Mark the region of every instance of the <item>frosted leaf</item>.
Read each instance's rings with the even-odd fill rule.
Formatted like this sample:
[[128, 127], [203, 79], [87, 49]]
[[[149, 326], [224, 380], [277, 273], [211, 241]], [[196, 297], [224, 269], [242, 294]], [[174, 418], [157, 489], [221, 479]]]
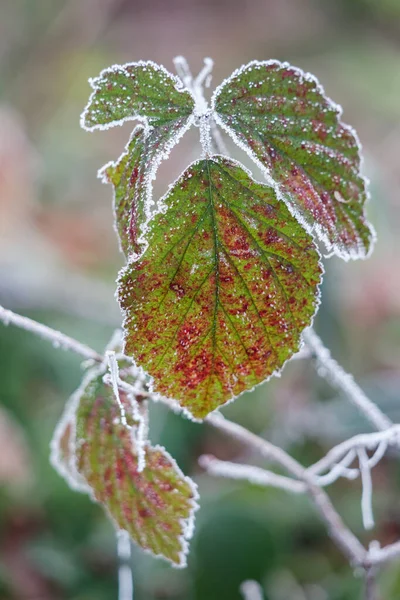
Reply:
[[147, 222], [151, 215], [152, 197], [152, 183], [160, 162], [168, 156], [172, 148], [192, 123], [195, 103], [191, 92], [183, 88], [180, 80], [171, 74], [162, 67], [151, 62], [140, 62], [117, 65], [103, 71], [100, 76], [90, 81], [94, 90], [87, 106], [81, 117], [81, 126], [87, 130], [103, 129], [135, 119], [141, 120], [145, 125], [135, 128], [125, 151], [117, 161], [107, 164], [99, 173], [104, 182], [111, 182], [114, 187], [114, 210], [121, 248], [127, 257], [131, 254], [139, 254], [145, 246], [144, 234]]
[[[146, 443], [144, 447], [145, 457], [145, 468], [140, 470], [136, 438], [121, 420], [119, 408], [114, 400], [112, 388], [105, 385], [102, 378], [93, 379], [82, 395], [76, 413], [76, 442], [75, 446], [76, 468], [90, 485], [93, 498], [102, 504], [118, 528], [127, 531], [133, 540], [143, 549], [166, 559], [176, 566], [184, 566], [188, 549], [187, 542], [192, 533], [194, 513], [197, 508], [197, 490], [195, 484], [181, 472], [175, 461], [164, 449], [158, 446], [153, 447]], [[126, 402], [126, 395], [120, 391], [120, 401]]]
[[360, 172], [360, 147], [356, 133], [348, 126], [340, 123], [341, 109], [324, 95], [324, 91], [315, 78], [288, 64], [272, 60], [264, 62], [254, 61], [234, 72], [214, 93], [212, 104], [218, 122], [264, 171], [268, 180], [276, 182], [280, 195], [293, 213], [309, 232], [314, 230], [330, 251], [345, 259], [366, 257], [371, 251], [375, 235], [365, 216], [364, 205], [367, 198], [367, 184]]
[[103, 181], [111, 183], [114, 188], [114, 215], [121, 248], [127, 257], [131, 254], [140, 254], [146, 244], [145, 239], [146, 224], [151, 216], [152, 202], [152, 183], [159, 165], [162, 160], [168, 157], [170, 151], [191, 123], [191, 118], [185, 116], [158, 126], [146, 127], [138, 125], [133, 132], [130, 140], [124, 152], [117, 162], [108, 164], [98, 173]]
[[94, 90], [81, 117], [81, 125], [85, 130], [106, 129], [115, 125], [121, 125], [127, 120], [141, 119], [145, 121], [150, 125], [160, 125], [179, 118], [190, 116], [194, 108], [194, 100], [192, 95], [188, 90], [183, 88], [179, 79], [168, 72], [165, 68], [150, 61], [146, 62], [140, 62], [115, 65], [102, 71], [98, 77], [90, 80], [90, 84]]
[[150, 221], [147, 237], [150, 244], [140, 259], [131, 261], [119, 276], [119, 300], [125, 315], [125, 352], [130, 355], [153, 377], [154, 390], [165, 396], [175, 399], [196, 418], [203, 418], [211, 411], [279, 371], [286, 360], [299, 350], [301, 331], [311, 322], [318, 303], [318, 288], [321, 278], [321, 269], [318, 252], [311, 237], [278, 199], [273, 188], [255, 182], [240, 164], [223, 157], [215, 157], [192, 163], [162, 200], [163, 210]]
[[145, 402], [142, 372], [128, 358], [116, 353], [120, 350], [120, 340], [114, 337], [107, 353], [111, 373], [109, 375], [106, 362], [89, 370], [86, 374], [81, 385], [69, 401], [51, 442], [51, 463], [73, 489], [89, 494], [93, 499], [101, 503], [117, 527], [128, 532], [132, 539], [145, 550], [169, 560], [176, 566], [184, 566], [190, 538], [193, 530], [194, 513], [197, 508], [197, 488], [190, 478], [185, 477], [173, 459], [162, 447], [151, 447], [146, 438], [147, 424], [141, 408]]

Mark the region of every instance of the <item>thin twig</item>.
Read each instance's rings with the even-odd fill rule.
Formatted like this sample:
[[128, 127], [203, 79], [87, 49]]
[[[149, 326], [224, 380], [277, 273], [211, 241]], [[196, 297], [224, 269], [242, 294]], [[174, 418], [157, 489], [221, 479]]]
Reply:
[[117, 548], [119, 563], [119, 568], [118, 577], [119, 583], [118, 587], [119, 591], [118, 596], [118, 600], [133, 600], [134, 595], [132, 570], [129, 562], [131, 558], [131, 544], [129, 535], [126, 531], [122, 530], [117, 533]]
[[371, 566], [366, 568], [365, 575], [365, 600], [377, 600], [376, 576], [375, 567]]
[[240, 587], [240, 591], [242, 595], [244, 600], [263, 600], [263, 593], [260, 585], [255, 581], [251, 580], [247, 580], [242, 583]]
[[352, 376], [343, 369], [332, 357], [329, 350], [323, 344], [321, 340], [312, 329], [307, 329], [303, 334], [303, 338], [313, 353], [319, 366], [318, 371], [319, 374], [329, 380], [332, 385], [345, 393], [347, 397], [364, 415], [378, 430], [384, 430], [391, 427], [392, 423], [390, 419], [370, 400], [354, 380]]
[[102, 362], [102, 356], [87, 346], [64, 334], [59, 331], [37, 322], [32, 319], [17, 314], [0, 306], [0, 320], [6, 325], [11, 324], [35, 334], [52, 343], [54, 347], [72, 351], [86, 359], [93, 360], [97, 362]]
[[201, 455], [198, 461], [200, 466], [204, 468], [210, 474], [216, 476], [220, 476], [238, 480], [244, 480], [257, 485], [261, 485], [266, 487], [271, 486], [295, 493], [302, 493], [306, 491], [306, 487], [303, 482], [265, 470], [255, 466], [244, 465], [220, 460], [211, 455]]
[[[362, 566], [367, 569], [372, 565], [378, 566], [391, 560], [400, 557], [400, 541], [382, 548], [373, 547], [368, 552], [350, 530], [346, 527], [341, 518], [334, 508], [329, 498], [316, 482], [315, 475], [323, 470], [346, 451], [355, 446], [357, 436], [333, 449], [327, 456], [329, 460], [315, 464], [311, 473], [283, 450], [247, 430], [243, 427], [227, 420], [217, 413], [213, 413], [206, 418], [206, 422], [239, 440], [251, 449], [284, 468], [294, 479], [287, 478], [292, 485], [303, 484], [307, 492], [312, 499], [322, 519], [326, 524], [331, 536], [338, 546], [354, 565]], [[87, 346], [59, 332], [28, 318], [22, 316], [0, 307], [0, 320], [6, 324], [12, 324], [40, 336], [54, 344], [58, 347], [70, 350], [87, 359], [95, 360], [99, 363], [103, 360], [102, 356]], [[364, 437], [364, 447], [371, 448], [373, 443], [383, 443], [385, 437], [389, 440], [392, 435], [398, 436], [400, 428], [397, 424], [386, 432], [358, 436], [358, 443]], [[175, 411], [177, 405], [157, 395], [156, 400], [162, 402]], [[131, 386], [125, 384], [129, 391]], [[150, 397], [151, 393], [145, 394]]]
[[312, 499], [322, 519], [326, 524], [331, 537], [353, 565], [363, 565], [368, 553], [357, 538], [347, 527], [333, 506], [328, 495], [316, 484], [313, 476], [309, 474], [305, 468], [283, 450], [275, 446], [266, 440], [260, 438], [239, 425], [231, 422], [216, 414], [207, 416], [207, 422], [238, 439], [243, 443], [286, 469], [290, 475], [305, 483], [308, 494]]

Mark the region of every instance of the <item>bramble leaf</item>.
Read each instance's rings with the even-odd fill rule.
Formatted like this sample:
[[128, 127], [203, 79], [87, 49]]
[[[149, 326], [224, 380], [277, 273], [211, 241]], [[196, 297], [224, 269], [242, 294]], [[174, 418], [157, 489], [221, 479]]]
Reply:
[[288, 358], [299, 349], [301, 330], [310, 324], [318, 303], [318, 285], [322, 279], [318, 252], [311, 237], [277, 198], [273, 188], [254, 181], [241, 165], [227, 158], [216, 156], [192, 163], [163, 199], [163, 210], [150, 221], [147, 237], [148, 247], [140, 259], [131, 262], [122, 270], [119, 280], [119, 301], [125, 313], [125, 353], [132, 356], [153, 378], [155, 391], [175, 399], [195, 417], [202, 418], [219, 406], [277, 372]]
[[111, 182], [114, 187], [114, 208], [121, 247], [126, 256], [140, 253], [144, 242], [141, 238], [145, 224], [151, 214], [152, 198], [152, 182], [161, 161], [167, 158], [172, 148], [191, 124], [193, 119], [194, 99], [188, 90], [182, 88], [181, 82], [162, 67], [150, 62], [141, 62], [124, 65], [117, 65], [103, 71], [98, 78], [91, 80], [91, 84], [94, 90], [81, 119], [82, 127], [88, 130], [102, 129], [121, 124], [128, 120], [139, 119], [146, 125], [136, 127], [124, 152], [118, 160], [107, 164], [99, 173], [104, 182]]
[[127, 257], [132, 253], [139, 254], [146, 243], [143, 237], [146, 223], [151, 215], [151, 182], [161, 160], [169, 154], [171, 144], [176, 143], [176, 136], [180, 136], [182, 128], [181, 120], [157, 127], [144, 128], [141, 124], [136, 127], [124, 152], [117, 162], [107, 164], [99, 173], [103, 181], [111, 183], [114, 187], [114, 212], [121, 248]]
[[143, 471], [139, 473], [135, 440], [130, 431], [122, 425], [111, 388], [105, 385], [101, 377], [92, 381], [81, 397], [77, 413], [77, 435], [76, 454], [77, 468], [91, 486], [94, 496], [108, 511], [119, 528], [126, 530], [142, 548], [167, 559], [178, 566], [183, 566], [187, 549], [187, 539], [191, 534], [193, 514], [195, 508], [196, 488], [190, 479], [184, 476], [168, 453], [160, 447], [145, 446], [145, 457], [146, 465]]
[[[119, 400], [124, 406], [127, 424], [124, 424], [119, 406], [114, 396], [112, 386], [103, 380], [106, 369], [102, 366], [89, 371], [81, 387], [73, 397], [73, 402], [61, 421], [52, 443], [52, 455], [58, 454], [58, 461], [53, 461], [54, 465], [70, 484], [75, 482], [70, 473], [78, 473], [85, 485], [72, 487], [91, 494], [95, 500], [102, 504], [118, 528], [126, 530], [135, 542], [145, 550], [170, 561], [176, 566], [184, 566], [188, 540], [192, 532], [197, 493], [196, 486], [189, 478], [185, 477], [169, 454], [161, 447], [144, 444], [145, 466], [140, 472], [137, 433], [138, 420], [133, 415], [132, 402], [123, 390], [119, 390]], [[127, 379], [133, 384], [133, 377], [128, 375]], [[136, 395], [140, 401], [140, 392]]]
[[93, 90], [88, 103], [81, 117], [81, 125], [85, 130], [106, 129], [115, 125], [121, 125], [127, 120], [141, 119], [146, 121], [149, 125], [156, 126], [180, 119], [189, 118], [194, 108], [194, 100], [190, 92], [182, 87], [181, 81], [176, 77], [168, 72], [165, 68], [150, 61], [115, 65], [102, 71], [98, 77], [89, 80]]
[[234, 72], [215, 92], [212, 101], [217, 121], [265, 172], [269, 181], [274, 181], [278, 184], [280, 193], [292, 212], [310, 233], [313, 229], [330, 250], [345, 260], [365, 257], [371, 251], [375, 233], [365, 218], [364, 205], [367, 197], [366, 182], [360, 173], [360, 146], [354, 130], [340, 122], [341, 109], [325, 96], [324, 91], [315, 78], [286, 63], [275, 61], [258, 62], [253, 61]]

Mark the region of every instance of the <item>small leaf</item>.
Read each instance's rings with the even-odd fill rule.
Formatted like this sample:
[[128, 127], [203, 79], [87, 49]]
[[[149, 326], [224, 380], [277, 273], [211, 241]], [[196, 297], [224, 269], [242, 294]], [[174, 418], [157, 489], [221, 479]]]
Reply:
[[286, 63], [275, 61], [258, 62], [254, 61], [236, 71], [215, 91], [212, 102], [217, 121], [265, 172], [269, 181], [273, 180], [278, 184], [280, 193], [292, 212], [310, 233], [313, 229], [330, 250], [345, 260], [366, 257], [371, 250], [374, 239], [374, 232], [364, 216], [364, 205], [367, 197], [366, 182], [360, 172], [360, 146], [354, 130], [340, 122], [341, 109], [324, 95], [324, 91], [315, 78]]
[[180, 80], [161, 67], [149, 61], [115, 66], [103, 71], [98, 78], [90, 81], [94, 90], [87, 106], [81, 118], [81, 126], [90, 131], [123, 124], [126, 120], [139, 119], [145, 123], [145, 127], [139, 126], [135, 129], [124, 152], [118, 160], [107, 164], [99, 173], [104, 182], [111, 182], [114, 187], [114, 209], [121, 248], [127, 257], [132, 253], [138, 255], [146, 242], [142, 236], [145, 232], [145, 225], [151, 214], [152, 200], [152, 181], [162, 160], [167, 158], [172, 148], [191, 124], [193, 119], [194, 100], [190, 92], [182, 87]]
[[145, 245], [144, 236], [147, 222], [151, 215], [152, 197], [152, 182], [160, 162], [168, 156], [171, 149], [184, 132], [187, 124], [187, 117], [171, 121], [163, 125], [145, 128], [141, 125], [137, 126], [133, 132], [125, 151], [116, 163], [109, 163], [99, 172], [99, 176], [106, 182], [112, 183], [114, 187], [114, 211], [121, 248], [127, 257], [132, 253], [138, 254]]
[[[118, 407], [114, 399], [111, 387], [104, 384], [102, 375], [91, 380], [81, 396], [76, 416], [76, 467], [92, 488], [94, 498], [104, 506], [118, 527], [127, 531], [142, 548], [170, 561], [176, 566], [184, 566], [188, 540], [192, 532], [197, 493], [194, 483], [182, 473], [170, 455], [162, 447], [145, 445], [145, 457], [146, 465], [143, 471], [139, 472], [135, 436], [122, 424]], [[120, 392], [121, 401], [127, 402], [126, 395]]]
[[121, 272], [119, 283], [119, 300], [125, 315], [125, 352], [134, 356], [138, 363], [153, 377], [155, 391], [175, 399], [195, 417], [202, 418], [217, 407], [276, 373], [290, 356], [299, 349], [301, 330], [310, 324], [318, 303], [318, 285], [322, 279], [318, 252], [311, 237], [277, 198], [273, 188], [255, 182], [237, 162], [221, 157], [193, 162], [165, 197], [163, 210], [150, 221], [148, 235], [149, 246], [139, 260], [133, 261]]
[[90, 80], [91, 85], [94, 90], [84, 111], [81, 118], [82, 127], [90, 131], [97, 129], [106, 129], [115, 125], [121, 125], [127, 120], [139, 119], [148, 120], [149, 125], [160, 125], [184, 117], [188, 117], [192, 114], [194, 106], [194, 100], [191, 94], [187, 89], [183, 89], [181, 81], [170, 73], [163, 67], [152, 62], [146, 62], [128, 63], [124, 65], [115, 65], [102, 71], [98, 77]]

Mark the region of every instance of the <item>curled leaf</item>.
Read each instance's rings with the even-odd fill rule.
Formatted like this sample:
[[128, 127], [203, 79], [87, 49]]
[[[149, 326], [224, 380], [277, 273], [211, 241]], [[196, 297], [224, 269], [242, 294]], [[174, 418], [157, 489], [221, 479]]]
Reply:
[[223, 157], [214, 157], [192, 163], [163, 200], [164, 209], [149, 222], [148, 247], [140, 259], [132, 261], [121, 273], [119, 280], [119, 301], [125, 313], [125, 352], [130, 355], [152, 376], [155, 391], [175, 399], [196, 418], [203, 418], [211, 411], [279, 371], [287, 359], [299, 349], [301, 331], [311, 323], [318, 303], [318, 288], [321, 278], [321, 269], [318, 252], [312, 239], [278, 199], [273, 188], [256, 182], [238, 163]]

